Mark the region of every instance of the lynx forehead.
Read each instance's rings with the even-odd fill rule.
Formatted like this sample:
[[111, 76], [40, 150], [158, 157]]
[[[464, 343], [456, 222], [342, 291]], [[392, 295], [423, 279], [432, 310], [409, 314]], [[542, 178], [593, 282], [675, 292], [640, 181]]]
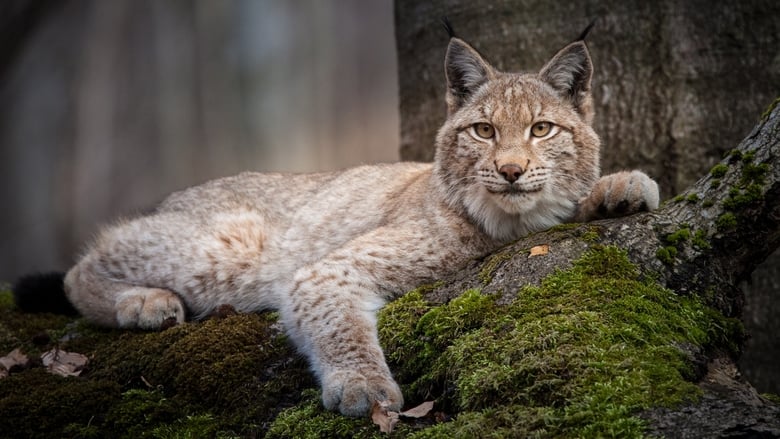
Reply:
[[350, 416], [364, 416], [377, 401], [395, 411], [403, 405], [403, 396], [388, 367], [377, 338], [375, 311], [387, 301], [421, 284], [445, 277], [476, 257], [480, 257], [521, 236], [566, 221], [584, 221], [604, 216], [625, 215], [658, 206], [658, 186], [639, 170], [599, 177], [599, 141], [592, 129], [591, 61], [586, 44], [579, 39], [560, 50], [537, 74], [500, 73], [466, 42], [452, 35], [445, 58], [447, 118], [437, 135], [434, 164], [404, 163], [360, 167], [339, 172], [304, 175], [246, 173], [209, 182], [171, 195], [154, 213], [105, 228], [65, 277], [64, 291], [71, 302], [88, 320], [108, 326], [157, 328], [168, 319], [198, 318], [226, 303], [243, 312], [276, 309], [290, 339], [307, 358], [321, 385], [324, 406]]

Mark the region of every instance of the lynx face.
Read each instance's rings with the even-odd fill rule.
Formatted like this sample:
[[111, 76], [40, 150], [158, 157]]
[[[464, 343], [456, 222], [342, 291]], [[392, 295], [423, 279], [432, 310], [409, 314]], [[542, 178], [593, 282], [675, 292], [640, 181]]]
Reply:
[[573, 216], [578, 200], [589, 192], [599, 175], [599, 140], [590, 125], [592, 117], [590, 90], [591, 63], [583, 42], [573, 43], [560, 51], [538, 74], [517, 74], [497, 72], [472, 47], [454, 37], [448, 50], [446, 68], [449, 88], [447, 98], [450, 116], [438, 135], [436, 171], [445, 183], [450, 202], [461, 207], [489, 234], [499, 239], [509, 239], [560, 223]]

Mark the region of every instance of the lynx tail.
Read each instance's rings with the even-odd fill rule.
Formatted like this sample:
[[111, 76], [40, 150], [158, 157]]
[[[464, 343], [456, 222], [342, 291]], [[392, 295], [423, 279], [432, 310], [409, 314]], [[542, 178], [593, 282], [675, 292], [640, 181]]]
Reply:
[[64, 291], [64, 279], [65, 273], [59, 272], [52, 272], [50, 273], [45, 273], [26, 275], [18, 279], [16, 283], [12, 288], [15, 302], [18, 308], [25, 312], [39, 313], [46, 312], [69, 315], [78, 315], [77, 311], [68, 300]]

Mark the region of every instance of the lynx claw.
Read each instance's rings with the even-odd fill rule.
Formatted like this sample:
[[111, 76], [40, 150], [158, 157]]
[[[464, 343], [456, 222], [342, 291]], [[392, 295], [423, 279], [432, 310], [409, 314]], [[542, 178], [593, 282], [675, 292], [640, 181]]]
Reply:
[[324, 406], [328, 409], [337, 410], [345, 416], [358, 417], [367, 415], [375, 402], [380, 402], [390, 410], [399, 411], [403, 405], [403, 397], [399, 387], [391, 377], [378, 373], [366, 375], [356, 371], [340, 371], [331, 374], [324, 379], [322, 397]]

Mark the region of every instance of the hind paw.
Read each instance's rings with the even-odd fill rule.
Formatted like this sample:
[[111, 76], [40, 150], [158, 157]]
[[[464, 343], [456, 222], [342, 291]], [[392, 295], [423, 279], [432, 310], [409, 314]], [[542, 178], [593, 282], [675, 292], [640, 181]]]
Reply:
[[181, 300], [176, 294], [164, 289], [136, 287], [123, 292], [119, 297], [116, 303], [116, 318], [120, 327], [129, 328], [160, 329], [164, 322], [174, 319], [178, 323], [182, 323], [185, 317], [184, 308]]

